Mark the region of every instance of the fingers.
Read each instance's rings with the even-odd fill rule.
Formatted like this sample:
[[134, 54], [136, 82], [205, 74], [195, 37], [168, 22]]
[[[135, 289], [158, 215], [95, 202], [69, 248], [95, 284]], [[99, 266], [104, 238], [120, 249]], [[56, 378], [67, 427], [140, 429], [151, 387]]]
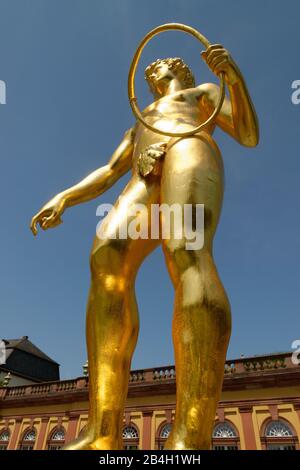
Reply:
[[201, 54], [203, 58], [213, 73], [217, 75], [221, 72], [226, 72], [228, 65], [230, 61], [230, 56], [228, 52], [221, 44], [215, 44], [208, 47], [206, 51], [202, 52]]
[[216, 49], [224, 49], [224, 47], [220, 44], [213, 44], [209, 46], [206, 50], [202, 52], [202, 54], [207, 55], [212, 51]]
[[226, 57], [222, 55], [222, 56], [217, 57], [212, 60], [209, 64], [207, 64], [212, 71], [214, 72], [218, 70], [218, 66], [222, 63], [228, 63], [228, 59]]
[[37, 226], [38, 216], [40, 215], [37, 215], [33, 217], [31, 221], [30, 228], [34, 236], [38, 235], [37, 234]]
[[45, 230], [50, 227], [53, 222], [55, 221], [55, 217], [51, 215], [52, 216], [46, 217], [44, 217], [41, 222], [40, 225], [43, 230]]
[[36, 236], [38, 232], [38, 224], [44, 230], [46, 230], [51, 227], [55, 227], [61, 224], [63, 222], [57, 212], [52, 212], [49, 216], [45, 215], [50, 212], [45, 212], [45, 211], [37, 214], [33, 217], [30, 226], [30, 228], [34, 236]]
[[38, 223], [41, 227], [41, 223], [45, 215], [43, 211], [40, 211], [33, 217], [31, 221], [30, 228], [34, 236], [36, 236], [38, 232], [38, 227], [37, 229]]
[[56, 212], [53, 212], [50, 216], [46, 217], [43, 217], [42, 221], [41, 221], [40, 225], [43, 230], [46, 230], [51, 227], [54, 227], [62, 223], [62, 221], [59, 216]]
[[214, 74], [218, 75], [223, 72], [226, 73], [227, 69], [228, 62], [226, 59], [219, 62], [211, 69]]
[[215, 45], [210, 45], [207, 49], [201, 52], [202, 57], [206, 60], [209, 54], [215, 50], [222, 49], [224, 49], [222, 45], [218, 44], [213, 44]]
[[220, 58], [228, 58], [229, 56], [226, 50], [222, 49], [217, 49], [208, 54], [206, 61], [209, 66], [213, 66], [214, 62], [215, 62]]
[[218, 57], [222, 56], [225, 57], [229, 57], [229, 54], [227, 50], [222, 46], [218, 44], [217, 45], [213, 45], [208, 48], [207, 50], [202, 52], [201, 55], [209, 66], [211, 62]]
[[226, 52], [222, 51], [219, 52], [217, 49], [216, 51], [212, 51], [215, 53], [209, 55], [207, 62], [208, 66], [213, 67], [214, 67], [217, 62], [224, 59], [228, 58], [228, 54]]

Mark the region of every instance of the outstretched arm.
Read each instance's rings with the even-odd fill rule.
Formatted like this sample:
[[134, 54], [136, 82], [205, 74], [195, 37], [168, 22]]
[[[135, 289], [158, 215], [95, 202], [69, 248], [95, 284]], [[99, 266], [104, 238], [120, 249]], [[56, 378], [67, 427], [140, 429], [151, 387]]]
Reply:
[[62, 223], [61, 216], [66, 208], [95, 198], [107, 190], [123, 175], [130, 169], [132, 161], [132, 157], [134, 137], [134, 127], [126, 132], [122, 141], [115, 151], [106, 165], [96, 170], [77, 184], [58, 194], [45, 205], [32, 219], [30, 227], [35, 236], [37, 233], [37, 225], [39, 224], [41, 228], [45, 230], [51, 227], [54, 227]]
[[[252, 102], [243, 77], [237, 65], [232, 58], [227, 50], [220, 45], [216, 44], [209, 47], [206, 51], [202, 53], [202, 57], [213, 72], [217, 75], [221, 72], [225, 74], [225, 79], [231, 99], [225, 98], [222, 108], [216, 119], [216, 124], [238, 141], [241, 144], [249, 147], [253, 147], [257, 145], [259, 140], [259, 125], [254, 106]], [[200, 92], [199, 96], [203, 105], [210, 116], [217, 104], [219, 93], [219, 87], [214, 84], [205, 84], [198, 87]]]

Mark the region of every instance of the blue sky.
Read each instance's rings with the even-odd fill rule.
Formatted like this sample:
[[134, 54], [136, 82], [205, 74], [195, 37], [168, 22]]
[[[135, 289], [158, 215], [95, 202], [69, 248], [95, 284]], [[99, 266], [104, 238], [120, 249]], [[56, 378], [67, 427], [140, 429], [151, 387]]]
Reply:
[[[128, 174], [99, 199], [73, 208], [63, 215], [64, 224], [56, 229], [41, 233], [35, 240], [28, 228], [30, 217], [51, 197], [105, 163], [119, 142], [124, 132], [134, 121], [127, 98], [127, 78], [130, 61], [139, 41], [152, 28], [165, 22], [182, 22], [197, 28], [213, 42], [219, 42], [228, 48], [244, 74], [259, 117], [261, 133], [261, 144], [255, 149], [246, 149], [218, 130], [215, 135], [225, 161], [226, 189], [222, 215], [215, 241], [215, 258], [232, 306], [233, 330], [227, 358], [291, 349], [292, 340], [300, 338], [299, 257], [300, 240], [299, 205], [299, 139], [300, 107], [291, 103], [291, 82], [300, 78], [299, 59], [299, 25], [300, 5], [298, 1], [256, 0], [247, 1], [229, 0], [138, 0], [0, 0], [0, 78], [7, 84], [7, 105], [0, 105], [1, 218], [0, 277], [1, 338], [15, 338], [25, 335], [61, 364], [61, 377], [79, 376], [86, 358], [85, 333], [85, 312], [89, 281], [88, 257], [97, 224], [96, 207], [101, 202], [113, 202], [128, 180]], [[137, 296], [140, 309], [141, 329], [132, 367], [139, 368], [171, 364], [173, 360], [171, 331], [173, 291], [159, 248], [143, 265], [137, 279]], [[142, 106], [151, 100], [142, 72], [147, 64], [161, 56], [181, 56], [192, 67], [198, 82], [217, 81], [200, 58], [201, 45], [194, 39], [178, 32], [168, 32], [154, 39], [145, 49], [137, 75], [137, 92]]]

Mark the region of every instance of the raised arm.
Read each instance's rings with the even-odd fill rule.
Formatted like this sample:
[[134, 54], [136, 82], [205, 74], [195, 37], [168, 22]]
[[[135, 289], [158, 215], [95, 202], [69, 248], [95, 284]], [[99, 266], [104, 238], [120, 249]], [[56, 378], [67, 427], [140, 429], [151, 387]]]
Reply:
[[112, 155], [108, 163], [104, 166], [96, 170], [89, 175], [77, 184], [58, 194], [45, 205], [42, 208], [32, 219], [30, 227], [35, 236], [37, 233], [37, 229], [38, 223], [43, 230], [54, 227], [62, 223], [61, 216], [66, 208], [96, 198], [108, 189], [123, 175], [131, 168], [134, 137], [135, 128], [133, 127], [126, 132], [121, 142]]
[[[259, 139], [259, 125], [254, 106], [252, 102], [244, 79], [237, 65], [232, 58], [227, 50], [220, 45], [216, 44], [209, 47], [206, 51], [202, 53], [202, 56], [211, 70], [217, 75], [222, 71], [225, 76], [225, 81], [229, 91], [230, 99], [226, 97], [220, 112], [216, 119], [216, 124], [240, 143], [245, 146], [252, 147], [257, 146]], [[198, 86], [199, 93], [199, 97], [209, 116], [216, 107], [219, 94], [219, 86], [212, 83]]]

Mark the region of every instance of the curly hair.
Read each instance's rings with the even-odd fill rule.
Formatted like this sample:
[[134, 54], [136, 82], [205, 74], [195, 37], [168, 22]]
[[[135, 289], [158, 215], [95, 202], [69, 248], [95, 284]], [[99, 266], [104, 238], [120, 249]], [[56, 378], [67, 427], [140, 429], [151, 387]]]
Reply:
[[175, 57], [177, 58], [172, 58], [158, 59], [146, 67], [145, 72], [145, 78], [151, 86], [151, 80], [150, 76], [160, 64], [166, 64], [171, 71], [175, 73], [182, 82], [186, 88], [191, 88], [195, 87], [195, 79], [190, 69], [181, 58]]

